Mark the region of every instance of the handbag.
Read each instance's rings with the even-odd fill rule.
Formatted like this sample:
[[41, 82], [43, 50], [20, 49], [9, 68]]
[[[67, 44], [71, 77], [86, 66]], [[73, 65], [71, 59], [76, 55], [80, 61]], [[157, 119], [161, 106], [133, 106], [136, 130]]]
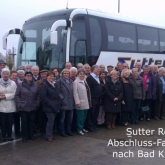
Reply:
[[145, 112], [150, 110], [149, 106], [144, 106], [143, 108], [142, 106], [142, 111]]

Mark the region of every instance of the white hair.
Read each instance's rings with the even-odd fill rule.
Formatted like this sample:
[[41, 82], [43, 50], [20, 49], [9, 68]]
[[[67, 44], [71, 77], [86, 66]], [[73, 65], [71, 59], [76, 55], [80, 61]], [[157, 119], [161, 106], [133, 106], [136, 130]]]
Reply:
[[160, 67], [158, 70], [158, 72], [160, 72], [165, 71], [165, 68], [164, 67]]
[[77, 66], [78, 67], [83, 67], [83, 64], [82, 63], [78, 63]]
[[31, 70], [35, 68], [37, 68], [39, 71], [39, 67], [36, 65], [37, 66], [33, 66], [32, 65]]
[[10, 70], [7, 68], [3, 68], [1, 72], [2, 76], [4, 72], [8, 72], [10, 75]]
[[76, 70], [76, 73], [78, 71], [76, 67], [71, 67], [70, 69], [70, 73], [72, 70]]
[[17, 73], [20, 74], [25, 74], [25, 71], [23, 70], [18, 70]]

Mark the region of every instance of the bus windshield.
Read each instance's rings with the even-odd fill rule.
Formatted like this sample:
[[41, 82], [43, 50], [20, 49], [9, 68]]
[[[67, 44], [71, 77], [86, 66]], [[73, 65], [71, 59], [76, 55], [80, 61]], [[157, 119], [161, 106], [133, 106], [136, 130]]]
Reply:
[[17, 67], [21, 66], [26, 64], [37, 65], [42, 69], [51, 69], [55, 67], [59, 68], [59, 69], [63, 68], [66, 60], [66, 32], [65, 28], [67, 27], [62, 27], [62, 26], [57, 28], [58, 36], [58, 44], [56, 45], [50, 45], [50, 29], [52, 25], [56, 20], [47, 20], [45, 21], [38, 22], [27, 24], [25, 23], [22, 30], [23, 32], [20, 37], [19, 42], [17, 54]]

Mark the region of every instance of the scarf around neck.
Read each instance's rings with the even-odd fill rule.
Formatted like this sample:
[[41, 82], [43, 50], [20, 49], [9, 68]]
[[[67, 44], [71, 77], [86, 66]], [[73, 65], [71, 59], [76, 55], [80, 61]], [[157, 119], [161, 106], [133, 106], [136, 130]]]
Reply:
[[149, 74], [145, 75], [143, 73], [143, 78], [144, 88], [147, 89], [147, 81], [149, 77]]

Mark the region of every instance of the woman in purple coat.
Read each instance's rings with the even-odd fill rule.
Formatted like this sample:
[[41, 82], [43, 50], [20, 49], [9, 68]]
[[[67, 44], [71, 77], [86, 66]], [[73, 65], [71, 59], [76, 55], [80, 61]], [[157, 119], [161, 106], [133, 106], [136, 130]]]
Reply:
[[150, 117], [151, 103], [152, 99], [156, 92], [156, 80], [154, 75], [149, 71], [149, 67], [148, 65], [144, 65], [143, 68], [143, 72], [139, 75], [143, 78], [144, 88], [144, 89], [146, 93], [146, 97], [143, 101], [142, 103], [142, 107], [146, 107], [147, 106], [149, 107], [145, 109], [147, 110], [143, 112], [143, 108], [142, 109], [141, 120], [144, 120], [144, 114], [147, 121], [150, 121]]
[[22, 141], [25, 142], [26, 142], [29, 137], [31, 140], [35, 140], [34, 134], [35, 124], [36, 111], [39, 106], [39, 93], [38, 86], [33, 80], [33, 75], [31, 71], [26, 71], [24, 80], [18, 84], [16, 92], [16, 97], [15, 95], [17, 109], [20, 113], [21, 117], [22, 129]]

